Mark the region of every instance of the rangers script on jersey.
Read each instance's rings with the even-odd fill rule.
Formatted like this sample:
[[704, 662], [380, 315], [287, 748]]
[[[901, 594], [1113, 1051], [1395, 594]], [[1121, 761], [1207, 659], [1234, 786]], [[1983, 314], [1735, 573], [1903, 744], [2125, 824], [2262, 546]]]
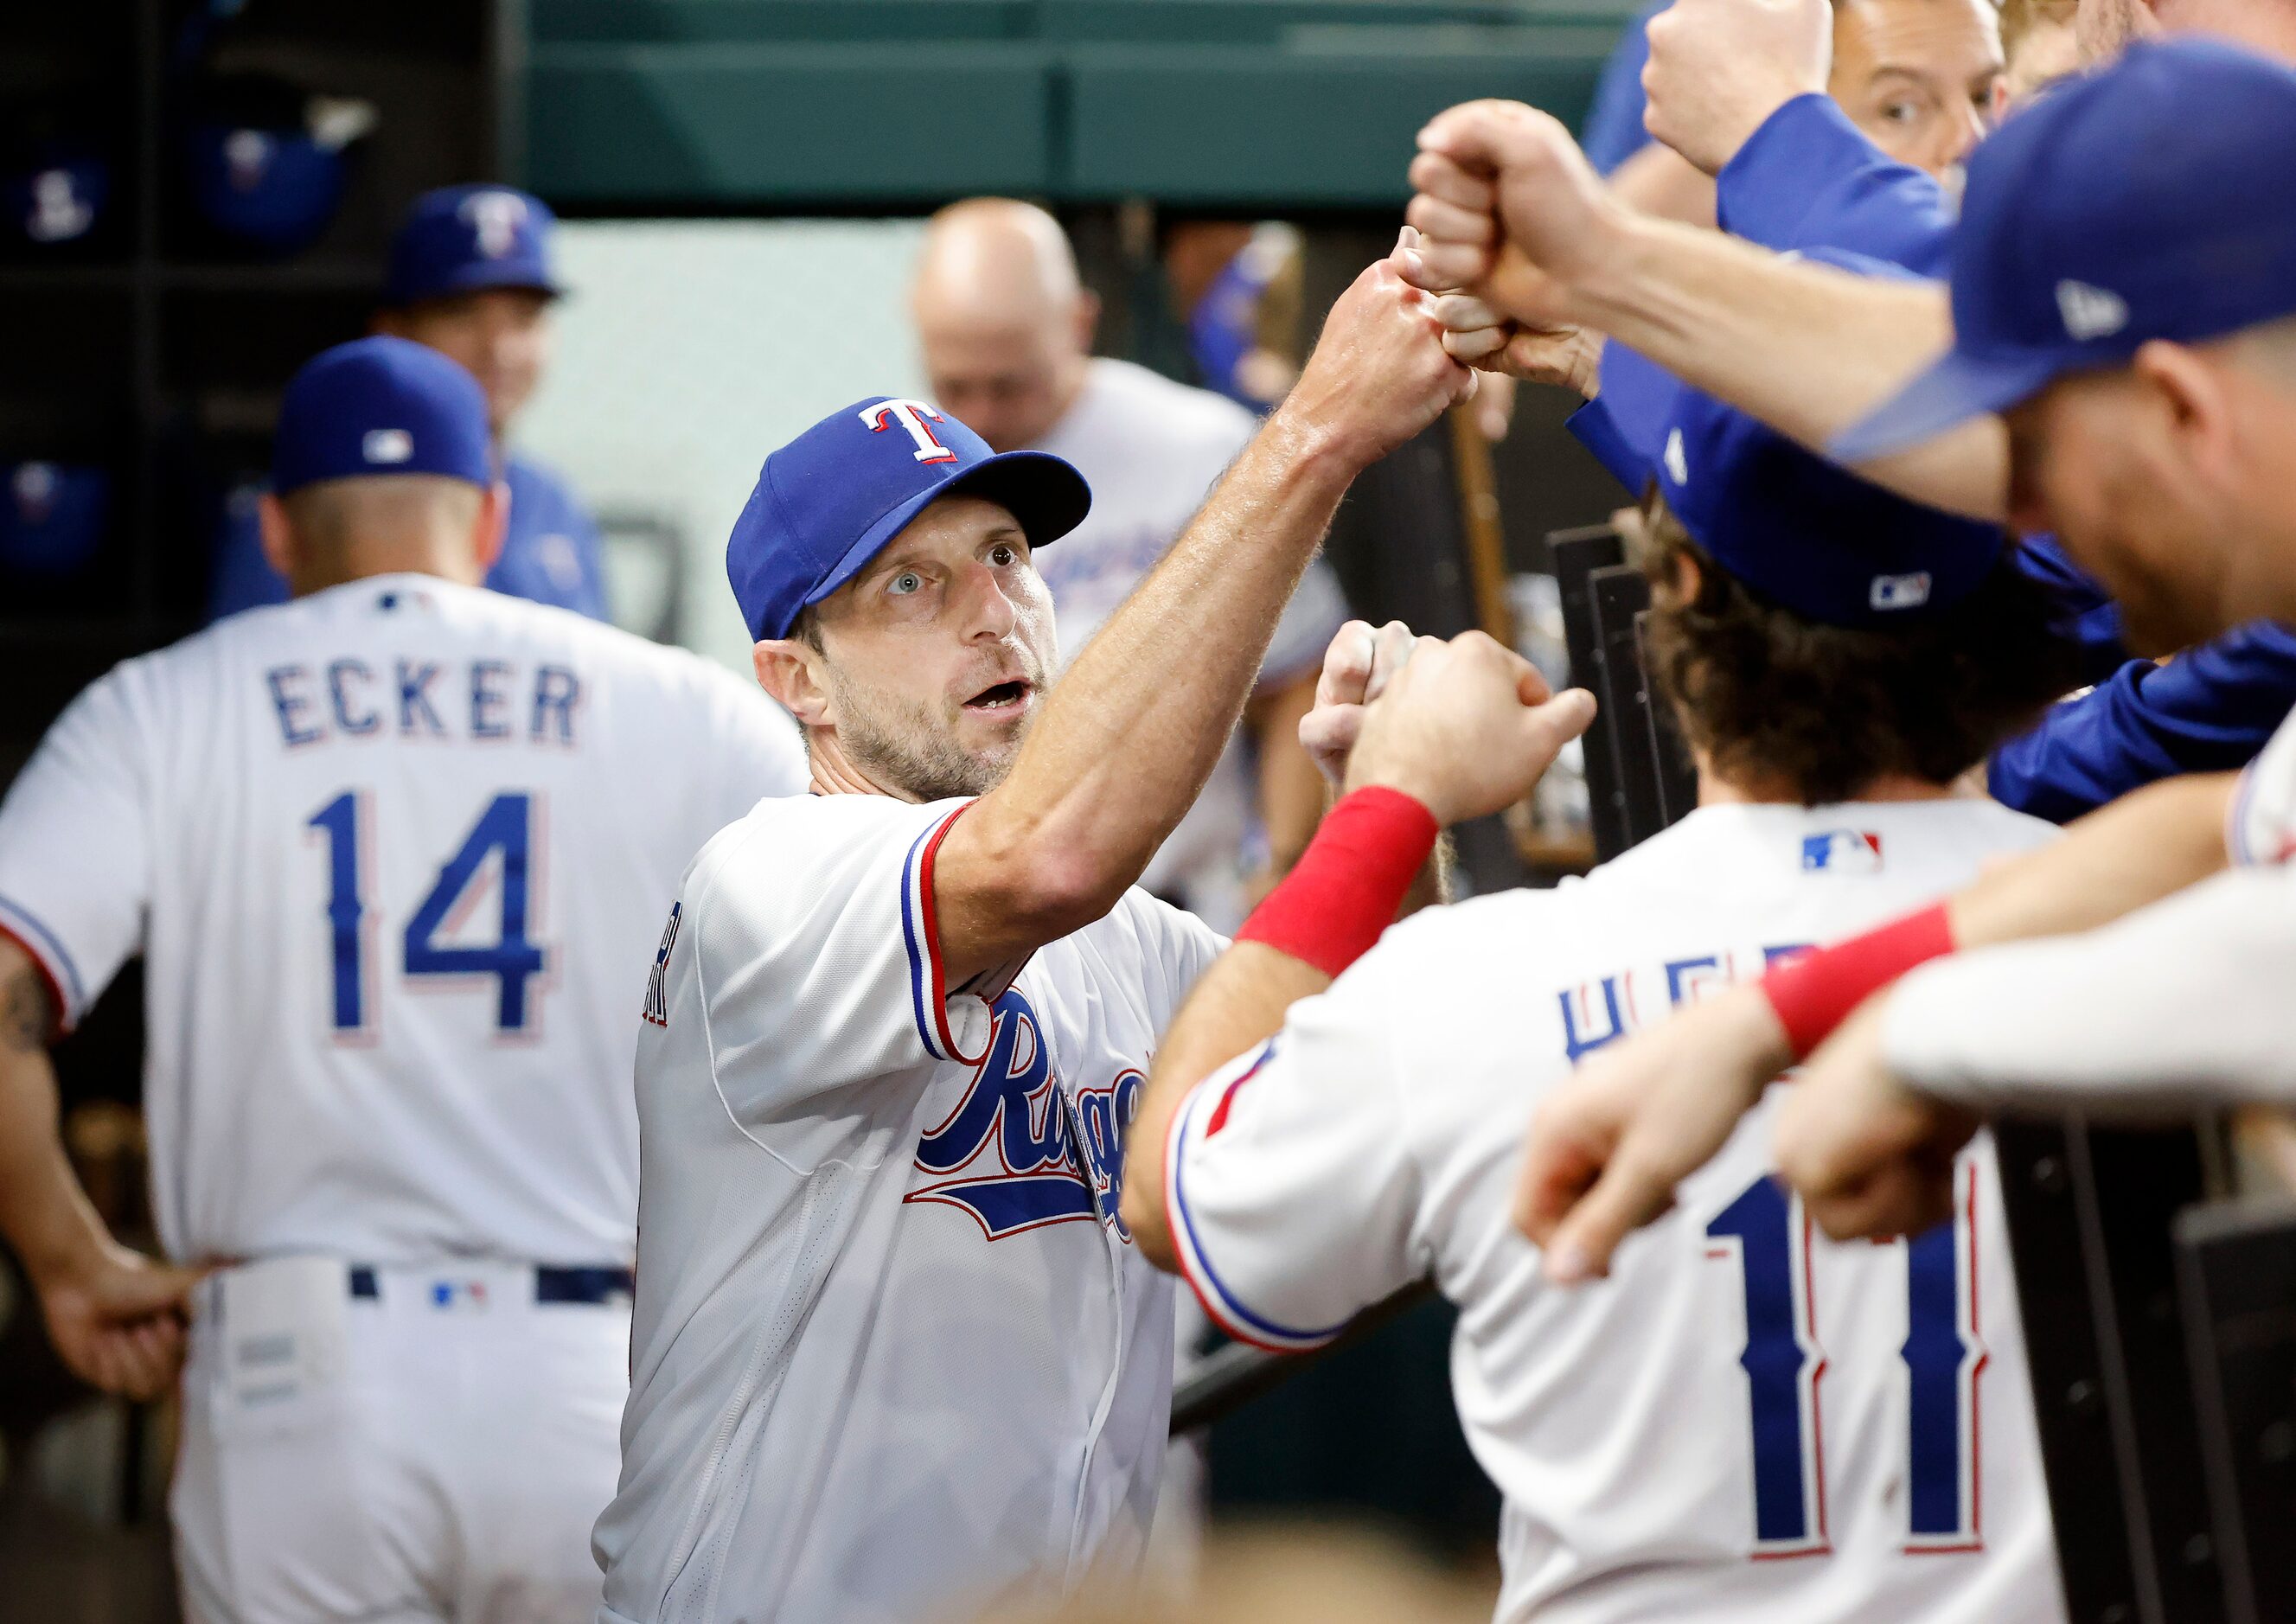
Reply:
[[890, 1624], [964, 1612], [968, 1599], [1022, 1579], [1053, 1582], [1136, 1553], [1153, 1507], [1171, 1398], [1172, 1283], [1138, 1256], [1119, 1218], [1124, 1130], [1136, 1106], [1155, 1039], [1222, 939], [1136, 888], [1100, 921], [962, 992], [944, 986], [934, 917], [934, 852], [967, 803], [838, 794], [765, 803], [711, 842], [693, 866], [664, 934], [636, 1062], [644, 1156], [633, 1374], [619, 1494], [596, 1530], [609, 1620]]
[[1397, 928], [1324, 995], [1295, 1004], [1280, 1035], [1198, 1086], [1174, 1119], [1166, 1200], [1186, 1277], [1230, 1334], [1284, 1349], [1316, 1346], [1358, 1309], [1427, 1275], [1460, 1307], [1452, 1380], [1472, 1448], [1504, 1493], [1502, 1620], [1993, 1624], [2062, 1616], [1994, 1159], [1982, 1138], [1963, 1160], [1956, 1220], [1906, 1244], [1830, 1243], [1769, 1173], [1770, 1099], [1746, 1119], [1722, 1153], [1681, 1186], [1674, 1210], [1625, 1243], [1608, 1279], [1572, 1289], [1548, 1285], [1508, 1210], [1531, 1109], [1580, 1057], [1722, 983], [1756, 977], [1775, 956], [1844, 936], [1969, 882], [1984, 858], [2030, 849], [2054, 832], [1987, 801], [1957, 800], [1824, 807], [1709, 806], [1575, 885], [1505, 894], [1423, 914]]

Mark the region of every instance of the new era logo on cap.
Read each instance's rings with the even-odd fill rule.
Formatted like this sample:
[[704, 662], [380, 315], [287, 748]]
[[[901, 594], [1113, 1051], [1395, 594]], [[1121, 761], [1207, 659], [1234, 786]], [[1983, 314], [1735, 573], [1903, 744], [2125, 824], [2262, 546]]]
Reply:
[[2055, 283], [2055, 299], [2068, 335], [2079, 341], [2110, 336], [2126, 328], [2130, 316], [2127, 302], [2116, 293], [2069, 277]]
[[414, 449], [413, 437], [406, 430], [399, 428], [380, 428], [367, 431], [362, 441], [362, 455], [366, 463], [378, 465], [393, 465], [406, 463], [412, 457]]

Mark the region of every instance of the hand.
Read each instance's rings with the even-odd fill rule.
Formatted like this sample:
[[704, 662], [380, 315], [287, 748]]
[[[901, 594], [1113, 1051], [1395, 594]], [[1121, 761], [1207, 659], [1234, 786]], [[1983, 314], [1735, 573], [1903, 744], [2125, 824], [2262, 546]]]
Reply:
[[1582, 733], [1595, 714], [1593, 696], [1575, 688], [1552, 699], [1544, 679], [1528, 661], [1478, 630], [1448, 640], [1419, 637], [1405, 664], [1367, 710], [1346, 777], [1349, 790], [1383, 783], [1420, 800], [1443, 826], [1498, 811], [1526, 796], [1564, 744]]
[[1331, 786], [1337, 789], [1345, 782], [1347, 760], [1359, 735], [1368, 702], [1376, 699], [1410, 657], [1416, 640], [1405, 623], [1396, 619], [1375, 630], [1361, 620], [1349, 620], [1339, 631], [1329, 646], [1316, 689], [1314, 708], [1300, 720], [1299, 740]]
[[1410, 176], [1415, 191], [1406, 217], [1421, 232], [1418, 286], [1438, 291], [1464, 289], [1529, 327], [1549, 329], [1581, 322], [1573, 290], [1599, 281], [1631, 236], [1632, 216], [1613, 199], [1559, 121], [1520, 103], [1483, 100], [1450, 108], [1423, 128]]
[[36, 1281], [52, 1342], [66, 1365], [83, 1380], [102, 1390], [143, 1401], [158, 1398], [172, 1388], [184, 1357], [191, 1291], [204, 1272], [157, 1263], [128, 1249], [107, 1243], [102, 1251], [69, 1272]]
[[1953, 1206], [1953, 1159], [1979, 1126], [1976, 1117], [1913, 1091], [1889, 1072], [1882, 1044], [1887, 993], [1869, 999], [1808, 1062], [1775, 1125], [1776, 1165], [1821, 1226], [1835, 1239], [1915, 1234], [1950, 1216]]
[[1717, 174], [1776, 109], [1800, 94], [1825, 92], [1831, 68], [1833, 15], [1829, 0], [1678, 0], [1648, 24], [1649, 58], [1641, 78], [1646, 100], [1644, 125], [1650, 134], [1709, 175]]
[[1436, 299], [1436, 318], [1443, 325], [1445, 348], [1457, 359], [1499, 376], [1567, 387], [1590, 400], [1597, 394], [1603, 335], [1585, 327], [1569, 326], [1551, 330], [1526, 328], [1473, 294], [1454, 291]]
[[1516, 1226], [1544, 1250], [1547, 1278], [1564, 1285], [1606, 1274], [1613, 1253], [1626, 1236], [1669, 1210], [1677, 1184], [1717, 1154], [1769, 1084], [1792, 1060], [1782, 1029], [1759, 990], [1741, 987], [1680, 1011], [1656, 1026], [1600, 1049], [1540, 1103], [1532, 1118], [1514, 1205]]
[[1277, 415], [1331, 439], [1352, 466], [1366, 466], [1431, 424], [1446, 409], [1473, 394], [1476, 374], [1445, 353], [1429, 296], [1414, 283], [1425, 273], [1418, 259], [1417, 233], [1406, 226], [1391, 255], [1368, 267], [1334, 303], [1316, 345]]

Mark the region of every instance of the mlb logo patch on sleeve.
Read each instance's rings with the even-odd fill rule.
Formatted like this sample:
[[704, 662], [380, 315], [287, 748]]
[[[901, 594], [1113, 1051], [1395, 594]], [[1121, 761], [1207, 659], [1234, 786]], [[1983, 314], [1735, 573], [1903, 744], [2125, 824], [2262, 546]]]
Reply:
[[1877, 873], [1882, 867], [1882, 842], [1878, 833], [1849, 830], [1832, 830], [1803, 837], [1800, 866], [1804, 872]]

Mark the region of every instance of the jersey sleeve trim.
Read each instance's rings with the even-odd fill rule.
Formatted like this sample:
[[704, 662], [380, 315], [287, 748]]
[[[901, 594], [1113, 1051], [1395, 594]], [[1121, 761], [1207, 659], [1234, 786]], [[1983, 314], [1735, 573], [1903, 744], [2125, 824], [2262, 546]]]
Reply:
[[0, 895], [0, 931], [26, 950], [46, 984], [56, 1010], [59, 1037], [74, 1029], [85, 1005], [84, 984], [61, 939], [33, 914], [8, 898]]
[[976, 1054], [964, 1054], [948, 1021], [947, 991], [935, 914], [933, 872], [938, 849], [955, 823], [972, 804], [969, 800], [928, 827], [914, 842], [904, 862], [902, 923], [916, 1029], [927, 1051], [939, 1060], [975, 1066], [986, 1057], [987, 1045]]
[[2251, 762], [2241, 773], [2226, 815], [2226, 839], [2229, 856], [2234, 865], [2255, 865], [2259, 860], [2248, 845], [2247, 833], [2249, 816], [2257, 787], [2257, 763]]
[[[1274, 1056], [1275, 1043], [1271, 1038], [1245, 1066], [1232, 1076], [1208, 1078], [1193, 1090], [1174, 1117], [1167, 1144], [1165, 1177], [1168, 1224], [1184, 1278], [1210, 1318], [1229, 1337], [1267, 1351], [1286, 1353], [1307, 1351], [1325, 1345], [1345, 1329], [1347, 1320], [1323, 1329], [1303, 1330], [1287, 1326], [1252, 1311], [1226, 1285], [1204, 1252], [1201, 1236], [1186, 1201], [1184, 1160], [1189, 1144], [1210, 1136], [1226, 1125], [1233, 1097]], [[1200, 1133], [1192, 1131], [1201, 1116], [1205, 1124]]]

